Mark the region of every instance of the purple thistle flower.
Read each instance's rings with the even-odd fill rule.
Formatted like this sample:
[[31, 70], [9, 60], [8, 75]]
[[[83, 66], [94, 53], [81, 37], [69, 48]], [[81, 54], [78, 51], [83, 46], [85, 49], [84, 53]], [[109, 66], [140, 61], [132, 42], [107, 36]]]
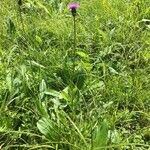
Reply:
[[80, 7], [79, 3], [75, 2], [70, 3], [68, 5], [68, 9], [70, 9], [72, 13], [73, 16], [76, 16], [76, 10]]
[[69, 2], [68, 7], [70, 10], [74, 10], [75, 8], [75, 10], [79, 8], [80, 7], [79, 3], [71, 2], [73, 3], [70, 3]]

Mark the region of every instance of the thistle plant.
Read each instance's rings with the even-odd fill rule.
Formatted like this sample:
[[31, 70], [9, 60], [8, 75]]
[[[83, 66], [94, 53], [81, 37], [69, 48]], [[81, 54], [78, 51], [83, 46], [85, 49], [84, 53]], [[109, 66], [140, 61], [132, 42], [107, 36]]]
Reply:
[[[73, 19], [73, 51], [72, 49], [71, 53], [72, 67], [71, 84], [73, 84], [73, 89], [74, 87], [74, 85], [76, 85], [75, 81], [74, 81], [77, 75], [76, 76], [75, 63], [76, 45], [76, 22], [77, 10], [80, 6], [79, 3], [75, 2], [74, 2], [68, 4], [68, 9], [71, 11]], [[76, 117], [75, 112], [75, 97], [72, 97], [71, 103], [73, 104], [71, 104], [72, 108], [72, 112], [73, 114], [72, 113], [73, 118], [71, 119], [75, 120], [75, 115]], [[75, 93], [76, 96], [78, 94], [75, 92], [73, 93], [72, 91], [72, 95]]]
[[77, 10], [80, 6], [79, 3], [75, 2], [70, 3], [68, 4], [68, 8], [71, 12], [73, 17], [73, 23], [74, 37], [73, 46], [73, 50], [72, 54], [74, 67], [75, 67], [75, 60], [76, 46], [76, 20]]

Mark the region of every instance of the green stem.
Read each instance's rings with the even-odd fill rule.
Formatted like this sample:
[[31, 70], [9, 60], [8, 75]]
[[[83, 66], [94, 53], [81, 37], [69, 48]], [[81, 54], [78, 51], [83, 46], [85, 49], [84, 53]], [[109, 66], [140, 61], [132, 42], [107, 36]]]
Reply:
[[74, 15], [73, 17], [73, 23], [74, 33], [74, 37], [73, 50], [73, 56], [72, 54], [73, 60], [73, 74], [75, 71], [75, 62], [76, 48], [76, 19]]
[[[73, 66], [73, 70], [72, 83], [75, 84], [73, 83], [75, 71], [75, 61], [76, 47], [76, 20], [74, 19], [76, 19], [74, 15], [73, 17], [73, 25], [74, 33], [74, 37], [73, 41], [74, 39], [73, 43], [73, 47], [72, 56]], [[75, 112], [74, 107], [74, 100], [72, 97], [72, 106], [73, 116], [74, 116]], [[74, 117], [73, 117], [73, 118], [74, 118]]]
[[76, 45], [76, 23], [75, 16], [73, 16], [74, 29], [74, 56], [75, 58]]

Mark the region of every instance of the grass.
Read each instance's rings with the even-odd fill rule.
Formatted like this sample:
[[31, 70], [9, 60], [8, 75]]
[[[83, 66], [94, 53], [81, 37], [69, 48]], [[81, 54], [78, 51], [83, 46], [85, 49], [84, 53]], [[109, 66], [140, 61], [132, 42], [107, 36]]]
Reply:
[[6, 150], [29, 150], [33, 149], [46, 150], [126, 150], [145, 150], [149, 149], [150, 141], [150, 77], [150, 51], [150, 1], [148, 0], [84, 0], [80, 1], [80, 7], [76, 20], [77, 33], [76, 38], [77, 46], [75, 54], [75, 65], [72, 61], [72, 54], [74, 37], [72, 16], [67, 7], [69, 0], [53, 0], [48, 1], [38, 0], [22, 0], [22, 3], [17, 3], [16, 0], [6, 0], [0, 2], [1, 7], [0, 12], [0, 86], [0, 148]]

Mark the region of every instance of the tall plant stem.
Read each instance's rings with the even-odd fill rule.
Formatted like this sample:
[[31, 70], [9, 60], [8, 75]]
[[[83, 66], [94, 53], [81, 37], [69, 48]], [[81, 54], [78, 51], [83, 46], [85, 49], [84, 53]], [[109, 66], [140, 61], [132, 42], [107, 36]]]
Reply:
[[73, 51], [74, 51], [73, 54], [75, 58], [76, 48], [76, 20], [75, 16], [73, 16], [73, 20], [74, 30], [74, 44]]
[[73, 74], [75, 71], [75, 62], [76, 48], [76, 18], [77, 17], [73, 16], [73, 23], [74, 33], [74, 37], [73, 50], [73, 57], [72, 55], [73, 59]]

